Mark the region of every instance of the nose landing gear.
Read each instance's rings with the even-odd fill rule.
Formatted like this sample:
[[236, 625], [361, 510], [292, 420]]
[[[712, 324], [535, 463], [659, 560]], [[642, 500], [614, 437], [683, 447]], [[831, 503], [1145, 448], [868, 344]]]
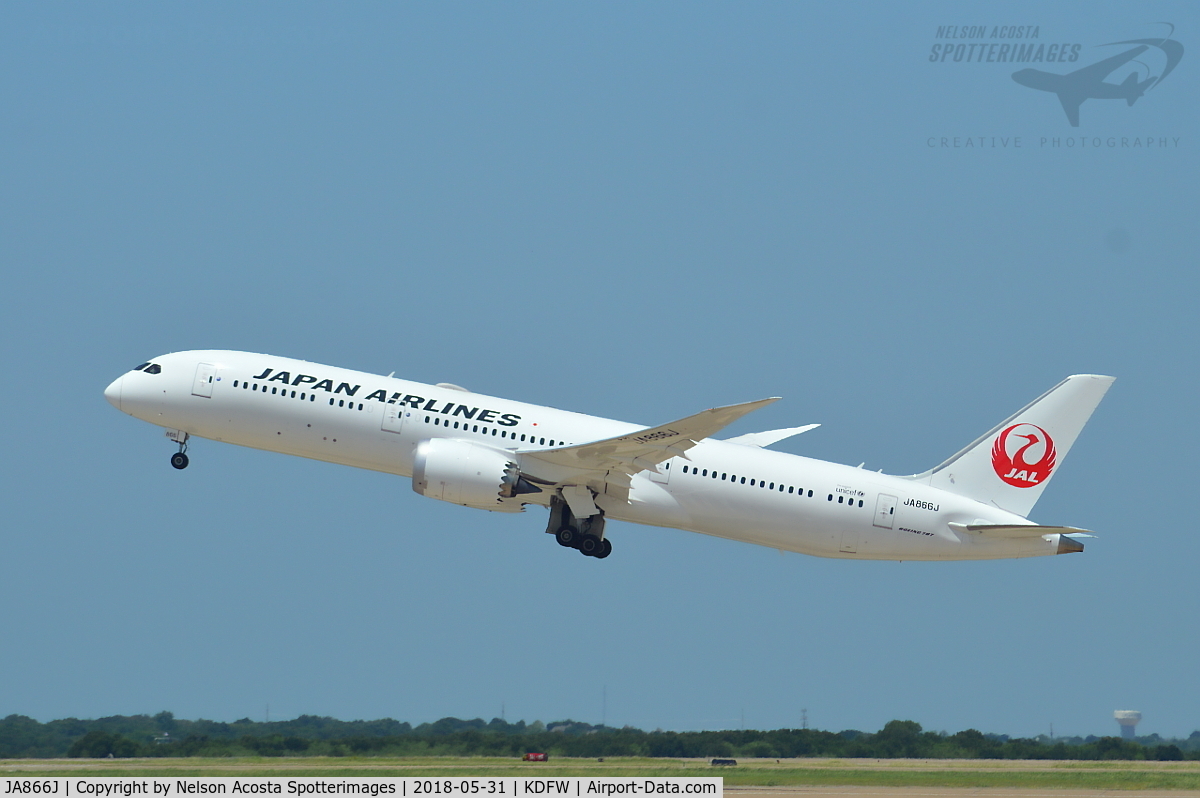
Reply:
[[173, 430], [168, 432], [167, 436], [173, 440], [177, 441], [179, 446], [179, 451], [171, 456], [170, 460], [171, 466], [178, 470], [185, 469], [189, 463], [189, 459], [186, 453], [188, 446], [189, 434], [185, 432], [181, 433]]

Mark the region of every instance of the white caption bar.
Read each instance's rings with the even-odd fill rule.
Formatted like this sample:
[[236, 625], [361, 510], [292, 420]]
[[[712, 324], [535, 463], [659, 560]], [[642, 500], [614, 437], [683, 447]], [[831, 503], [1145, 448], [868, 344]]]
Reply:
[[371, 798], [439, 798], [443, 796], [485, 798], [572, 798], [673, 795], [723, 798], [723, 779], [717, 777], [691, 778], [641, 777], [432, 777], [426, 778], [342, 777], [208, 777], [157, 778], [119, 777], [57, 777], [37, 779], [4, 778], [0, 798], [19, 798], [23, 796], [57, 796], [61, 798], [130, 798], [137, 796], [172, 798], [221, 795], [238, 796], [285, 795], [294, 796], [367, 796]]

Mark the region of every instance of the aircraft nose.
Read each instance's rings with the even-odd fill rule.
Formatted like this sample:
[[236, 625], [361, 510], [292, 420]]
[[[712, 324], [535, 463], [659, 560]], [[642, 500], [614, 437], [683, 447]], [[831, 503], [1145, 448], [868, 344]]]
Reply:
[[124, 378], [124, 374], [111, 383], [105, 390], [104, 395], [107, 401], [119, 410], [121, 410], [122, 390], [122, 385]]

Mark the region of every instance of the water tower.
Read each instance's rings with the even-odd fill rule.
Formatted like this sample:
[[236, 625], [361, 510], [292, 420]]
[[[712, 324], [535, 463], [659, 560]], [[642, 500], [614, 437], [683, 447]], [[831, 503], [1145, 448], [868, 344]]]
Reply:
[[1142, 713], [1139, 711], [1119, 710], [1114, 712], [1114, 717], [1120, 726], [1122, 739], [1133, 740], [1135, 737], [1135, 732], [1137, 724], [1142, 718]]

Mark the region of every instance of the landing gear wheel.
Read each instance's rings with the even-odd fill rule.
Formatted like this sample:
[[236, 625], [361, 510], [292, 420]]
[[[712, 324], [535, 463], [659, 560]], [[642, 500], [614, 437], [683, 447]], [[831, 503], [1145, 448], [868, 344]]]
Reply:
[[598, 559], [603, 559], [609, 556], [612, 551], [612, 546], [611, 541], [607, 539], [601, 540], [601, 547], [598, 553], [592, 555]]
[[578, 547], [581, 553], [587, 556], [592, 557], [596, 556], [602, 549], [602, 543], [600, 539], [592, 535], [585, 535], [580, 539]]
[[563, 526], [557, 532], [555, 536], [559, 545], [566, 547], [575, 547], [578, 539], [578, 533], [572, 526]]
[[170, 459], [171, 465], [176, 469], [181, 470], [186, 468], [189, 463], [189, 459], [186, 454], [182, 452], [179, 452], [172, 455]]

